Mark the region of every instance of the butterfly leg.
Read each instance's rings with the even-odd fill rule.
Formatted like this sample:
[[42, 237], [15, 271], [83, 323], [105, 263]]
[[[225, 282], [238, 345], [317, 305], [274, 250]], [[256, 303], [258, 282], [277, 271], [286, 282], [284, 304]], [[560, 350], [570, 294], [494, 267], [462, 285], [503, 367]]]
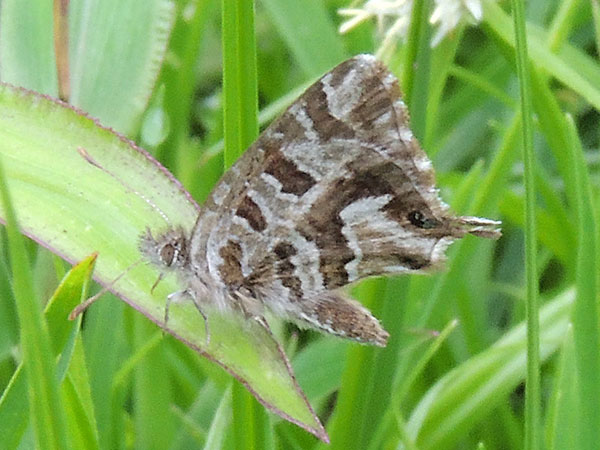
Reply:
[[205, 329], [205, 342], [207, 346], [210, 342], [210, 331], [208, 322], [208, 318], [204, 311], [203, 312], [202, 306], [196, 297], [188, 290], [180, 290], [172, 293], [168, 295], [165, 307], [164, 324], [165, 329], [168, 323], [169, 313], [170, 306], [172, 302], [179, 303], [187, 300], [191, 298], [196, 308], [202, 317], [204, 321]]
[[191, 295], [193, 301], [196, 308], [202, 317], [204, 321], [205, 329], [205, 344], [208, 346], [210, 342], [210, 338], [211, 338], [209, 325], [207, 316], [203, 310], [201, 305], [197, 298], [193, 295]]
[[246, 319], [251, 319], [255, 321], [264, 328], [266, 329], [269, 334], [272, 334], [270, 327], [264, 315], [264, 309], [261, 302], [257, 301], [252, 295], [243, 295], [239, 292], [235, 297], [235, 303]]

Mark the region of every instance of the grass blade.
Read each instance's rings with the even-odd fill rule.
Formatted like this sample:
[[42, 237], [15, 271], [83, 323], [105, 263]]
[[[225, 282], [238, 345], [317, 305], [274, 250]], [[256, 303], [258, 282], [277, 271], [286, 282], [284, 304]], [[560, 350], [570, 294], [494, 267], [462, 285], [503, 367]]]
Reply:
[[140, 121], [140, 117], [147, 105], [165, 54], [174, 18], [174, 8], [171, 0], [148, 0], [141, 2], [122, 2], [118, 0], [105, 0], [98, 2], [70, 2], [71, 103], [100, 119], [104, 124], [128, 135], [136, 134]]
[[[334, 415], [329, 425], [331, 435], [332, 449], [340, 449], [365, 448], [367, 427], [375, 424], [369, 423], [366, 416], [358, 415], [355, 411], [368, 409], [371, 400], [370, 395], [376, 391], [378, 373], [375, 369], [375, 360], [386, 350], [367, 346], [354, 345], [348, 348], [346, 359], [346, 365], [342, 376]], [[373, 279], [364, 281], [356, 288], [356, 297], [377, 316], [383, 305], [386, 280]], [[386, 380], [391, 384], [392, 380]]]
[[573, 336], [575, 344], [575, 355], [577, 371], [577, 384], [579, 392], [579, 407], [582, 420], [579, 424], [580, 432], [580, 448], [594, 449], [600, 440], [600, 410], [598, 406], [600, 402], [600, 355], [597, 351], [600, 347], [600, 330], [598, 301], [599, 297], [598, 284], [598, 228], [592, 200], [593, 196], [584, 156], [573, 120], [569, 116], [568, 120], [570, 135], [570, 149], [572, 160], [572, 168], [575, 180], [576, 204], [578, 227], [578, 247], [576, 282], [577, 298], [573, 312]]
[[525, 448], [529, 450], [536, 450], [540, 448], [541, 441], [540, 412], [541, 405], [540, 382], [539, 325], [538, 284], [536, 263], [537, 257], [537, 250], [535, 200], [535, 160], [533, 146], [533, 134], [532, 111], [530, 92], [530, 77], [528, 68], [529, 62], [525, 22], [524, 4], [523, 0], [513, 0], [512, 5], [514, 20], [516, 60], [517, 72], [519, 80], [522, 120], [523, 151], [525, 196], [525, 263], [526, 293], [526, 305], [528, 340], [528, 348], [527, 357], [528, 367], [526, 383], [525, 410], [525, 421], [526, 437]]
[[[222, 0], [222, 23], [223, 67], [224, 159], [225, 169], [229, 168], [258, 135], [258, 118], [256, 52], [256, 46], [254, 26], [254, 0]], [[232, 389], [232, 402], [234, 441], [237, 449], [254, 449], [258, 445], [257, 434], [260, 420], [258, 416], [265, 413], [240, 382], [234, 382]]]
[[227, 434], [227, 430], [230, 423], [231, 413], [231, 388], [227, 388], [223, 394], [210, 426], [204, 447], [204, 450], [219, 450], [223, 448], [224, 441]]
[[47, 324], [42, 314], [41, 305], [36, 296], [33, 286], [33, 279], [23, 238], [20, 233], [3, 169], [0, 165], [0, 194], [5, 216], [9, 247], [9, 253], [14, 283], [13, 287], [16, 301], [21, 333], [21, 343], [23, 350], [23, 361], [29, 384], [29, 404], [38, 448], [59, 450], [69, 448], [66, 430], [66, 418], [59, 391], [59, 386]]
[[[506, 397], [527, 375], [527, 362], [528, 342], [526, 326], [524, 321], [508, 332], [488, 349], [466, 361], [437, 381], [426, 393], [412, 412], [407, 426], [412, 439], [416, 439], [417, 447], [421, 449], [440, 449], [451, 448], [493, 409], [506, 401]], [[540, 312], [542, 356], [545, 360], [560, 347], [566, 336], [574, 298], [574, 291], [567, 291], [544, 305]]]
[[256, 50], [254, 26], [254, 0], [237, 0], [233, 1], [223, 0], [223, 73], [225, 168], [230, 167], [250, 144], [255, 140], [258, 134], [258, 115], [256, 56]]
[[[67, 326], [66, 318], [71, 310], [85, 297], [87, 290], [87, 280], [90, 275], [96, 256], [94, 255], [71, 269], [60, 284], [45, 310], [45, 317], [48, 324], [49, 332], [55, 354], [59, 354], [67, 344], [70, 335], [75, 328], [76, 323], [71, 323]], [[13, 448], [18, 444], [28, 423], [29, 412], [28, 403], [23, 401], [27, 394], [27, 379], [23, 370], [23, 364], [20, 364], [14, 373], [10, 382], [0, 398], [0, 420], [6, 432], [0, 434], [0, 448]], [[64, 379], [59, 373], [59, 379]], [[64, 364], [68, 364], [68, 359]]]
[[0, 26], [0, 77], [2, 81], [7, 82], [54, 96], [58, 95], [58, 86], [52, 36], [53, 23], [52, 10], [53, 6], [51, 2], [44, 0], [34, 0], [24, 5], [20, 0], [3, 0], [1, 5]]
[[303, 70], [306, 76], [310, 78], [319, 76], [348, 57], [341, 38], [336, 32], [335, 26], [329, 18], [326, 4], [320, 0], [305, 0], [301, 2], [294, 0], [263, 0], [261, 4], [269, 14], [280, 35], [289, 48], [297, 62]]

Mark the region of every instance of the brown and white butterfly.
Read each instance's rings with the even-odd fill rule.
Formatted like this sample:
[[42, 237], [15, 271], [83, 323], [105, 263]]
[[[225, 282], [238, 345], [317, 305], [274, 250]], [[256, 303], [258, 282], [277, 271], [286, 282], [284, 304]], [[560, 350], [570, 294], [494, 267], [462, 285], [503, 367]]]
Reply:
[[456, 217], [438, 197], [432, 164], [411, 132], [407, 108], [403, 102], [397, 80], [384, 65], [369, 55], [359, 55], [340, 64], [315, 83], [276, 120], [223, 176], [204, 205], [190, 235], [179, 228], [171, 228], [153, 235], [149, 230], [141, 237], [140, 248], [143, 255], [163, 269], [175, 271], [186, 288], [175, 297], [191, 297], [205, 318], [204, 310], [212, 308], [240, 313], [263, 320], [265, 311], [300, 325], [364, 343], [385, 346], [389, 335], [369, 311], [339, 289], [370, 276], [428, 271], [442, 265], [447, 245], [468, 233], [487, 238], [498, 238], [500, 222], [474, 217]]

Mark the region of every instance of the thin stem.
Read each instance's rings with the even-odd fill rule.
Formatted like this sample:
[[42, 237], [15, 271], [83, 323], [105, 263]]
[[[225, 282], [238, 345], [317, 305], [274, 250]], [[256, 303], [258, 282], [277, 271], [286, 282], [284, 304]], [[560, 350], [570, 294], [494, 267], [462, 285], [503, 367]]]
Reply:
[[527, 371], [525, 401], [525, 448], [529, 450], [536, 450], [540, 448], [541, 440], [540, 415], [540, 380], [539, 321], [538, 284], [536, 264], [537, 247], [536, 234], [534, 166], [535, 165], [533, 143], [532, 108], [529, 83], [530, 79], [528, 67], [527, 43], [524, 8], [523, 0], [512, 0], [512, 5], [516, 43], [516, 57], [517, 73], [519, 78], [522, 122], [525, 198], [525, 266], [526, 288], [527, 342]]

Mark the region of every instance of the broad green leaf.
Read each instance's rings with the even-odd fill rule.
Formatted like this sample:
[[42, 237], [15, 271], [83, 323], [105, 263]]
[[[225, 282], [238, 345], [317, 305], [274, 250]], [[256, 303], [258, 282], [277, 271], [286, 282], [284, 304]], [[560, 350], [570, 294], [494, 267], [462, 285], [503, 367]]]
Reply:
[[[135, 0], [124, 2], [117, 0], [74, 0], [69, 3], [69, 53], [71, 94], [69, 102], [98, 118], [106, 125], [126, 134], [133, 134], [139, 125], [140, 117], [148, 102], [164, 57], [173, 20], [174, 10], [172, 0]], [[56, 97], [57, 91], [57, 79], [53, 40], [52, 2], [36, 0], [32, 2], [22, 2], [18, 0], [3, 0], [0, 18], [0, 80]]]
[[50, 95], [57, 96], [57, 78], [52, 35], [53, 29], [52, 2], [44, 0], [34, 0], [25, 3], [18, 0], [2, 0], [0, 7], [0, 62], [0, 81], [7, 82]]
[[71, 2], [70, 40], [71, 70], [71, 103], [101, 120], [103, 124], [129, 135], [138, 129], [140, 116], [146, 107], [163, 61], [174, 17], [174, 6], [172, 0], [132, 0], [128, 1], [112, 0], [79, 0]]
[[[98, 252], [95, 278], [155, 323], [163, 325], [166, 296], [182, 288], [173, 275], [167, 276], [151, 294], [150, 290], [160, 272], [155, 268], [142, 263], [134, 267], [115, 284], [113, 280], [141, 258], [137, 248], [139, 236], [148, 227], [156, 233], [170, 225], [180, 226], [190, 232], [198, 213], [198, 207], [177, 181], [164, 168], [129, 141], [100, 126], [92, 120], [47, 98], [6, 86], [0, 86], [0, 156], [4, 162], [9, 185], [17, 206], [23, 232], [68, 261], [78, 261], [94, 251]], [[324, 431], [296, 383], [282, 350], [270, 334], [257, 323], [232, 316], [211, 315], [209, 321], [211, 340], [206, 342], [204, 323], [193, 305], [185, 303], [171, 305], [168, 331], [208, 358], [218, 363], [237, 378], [268, 408], [287, 419], [323, 438]], [[79, 154], [84, 151], [99, 164], [112, 172], [112, 176], [92, 165]]]

